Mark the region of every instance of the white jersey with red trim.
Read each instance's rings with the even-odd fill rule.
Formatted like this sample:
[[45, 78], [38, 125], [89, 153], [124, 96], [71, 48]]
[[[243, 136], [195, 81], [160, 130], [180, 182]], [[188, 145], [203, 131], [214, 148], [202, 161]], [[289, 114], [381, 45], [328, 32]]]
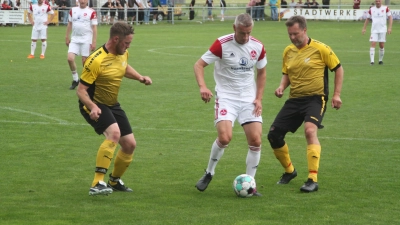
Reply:
[[244, 44], [240, 44], [235, 41], [234, 34], [230, 34], [221, 37], [216, 40], [210, 48], [201, 58], [208, 64], [215, 63], [214, 72], [214, 77], [216, 84], [215, 90], [218, 97], [244, 101], [254, 101], [256, 95], [255, 70], [254, 68], [261, 69], [265, 67], [267, 63], [266, 52], [263, 44], [252, 36], [250, 36], [249, 41]]
[[93, 35], [92, 25], [96, 25], [98, 24], [96, 11], [89, 7], [87, 7], [83, 9], [79, 7], [74, 7], [70, 9], [69, 14], [69, 22], [72, 22], [72, 27], [71, 42], [76, 43], [92, 43], [92, 39]]
[[43, 3], [39, 6], [38, 4], [31, 4], [29, 8], [28, 12], [33, 15], [34, 27], [34, 29], [39, 30], [41, 30], [47, 28], [47, 25], [43, 24], [48, 21], [48, 14], [54, 14], [54, 12], [48, 4]]
[[382, 5], [378, 8], [375, 6], [371, 7], [369, 10], [369, 18], [373, 19], [372, 20], [371, 33], [386, 33], [387, 31], [387, 17], [392, 16], [392, 14], [390, 10], [387, 6]]

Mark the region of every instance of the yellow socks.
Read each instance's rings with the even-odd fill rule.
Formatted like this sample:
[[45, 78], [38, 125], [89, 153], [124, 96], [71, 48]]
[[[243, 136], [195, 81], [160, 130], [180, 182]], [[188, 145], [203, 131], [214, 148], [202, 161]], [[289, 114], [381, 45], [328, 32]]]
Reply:
[[308, 167], [309, 173], [308, 178], [312, 179], [315, 182], [317, 182], [317, 177], [319, 165], [321, 150], [321, 145], [311, 144], [307, 146], [307, 155]]
[[287, 144], [285, 143], [286, 144], [282, 147], [277, 149], [272, 149], [274, 150], [274, 154], [284, 168], [286, 173], [292, 173], [294, 170], [294, 168], [291, 162], [291, 160], [289, 154], [289, 150]]
[[104, 140], [102, 144], [100, 146], [97, 154], [96, 161], [96, 166], [95, 175], [94, 179], [92, 183], [92, 187], [96, 185], [100, 180], [104, 181], [104, 175], [106, 174], [109, 167], [110, 166], [117, 143], [115, 143], [109, 140]]
[[[133, 159], [133, 154], [127, 154], [121, 151], [121, 148], [117, 153], [114, 163], [114, 168], [112, 172], [112, 177], [116, 177], [118, 178], [122, 176], [125, 172], [129, 166]], [[115, 182], [110, 181], [111, 186], [112, 185], [114, 185], [117, 183]]]

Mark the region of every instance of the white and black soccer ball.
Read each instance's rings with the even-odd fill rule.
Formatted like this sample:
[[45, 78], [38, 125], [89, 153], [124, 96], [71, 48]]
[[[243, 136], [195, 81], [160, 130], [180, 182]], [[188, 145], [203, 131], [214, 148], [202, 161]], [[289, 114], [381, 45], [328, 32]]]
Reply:
[[256, 190], [256, 183], [255, 179], [251, 176], [247, 174], [241, 174], [234, 179], [233, 184], [233, 189], [237, 196], [240, 197], [244, 198], [253, 196], [253, 194]]

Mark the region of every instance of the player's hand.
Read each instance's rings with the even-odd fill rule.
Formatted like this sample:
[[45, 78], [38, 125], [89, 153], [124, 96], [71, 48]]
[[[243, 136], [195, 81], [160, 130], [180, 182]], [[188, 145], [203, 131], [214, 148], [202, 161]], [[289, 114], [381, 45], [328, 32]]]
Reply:
[[146, 76], [142, 76], [140, 80], [139, 81], [144, 84], [147, 85], [151, 85], [152, 83], [152, 81], [150, 77]]
[[275, 91], [275, 96], [279, 98], [281, 98], [283, 96], [284, 90], [282, 87], [278, 87]]
[[332, 98], [331, 106], [337, 110], [340, 109], [340, 108], [342, 104], [342, 103], [341, 99], [339, 95], [334, 95]]
[[202, 88], [200, 88], [200, 92], [202, 100], [206, 103], [208, 103], [211, 99], [213, 96], [212, 92], [206, 87]]
[[69, 46], [70, 42], [69, 36], [68, 38], [67, 36], [65, 41], [67, 46]]
[[90, 50], [93, 51], [96, 49], [96, 43], [92, 43], [90, 46]]
[[101, 109], [97, 107], [97, 105], [91, 109], [90, 113], [90, 117], [91, 119], [97, 121], [101, 114]]
[[389, 34], [391, 34], [392, 30], [390, 29], [388, 29], [387, 32]]
[[253, 113], [254, 115], [258, 117], [259, 116], [261, 116], [262, 112], [262, 106], [261, 101], [256, 99], [256, 100], [253, 101], [253, 103], [255, 106]]
[[363, 36], [365, 34], [366, 30], [367, 29], [363, 29], [362, 32]]

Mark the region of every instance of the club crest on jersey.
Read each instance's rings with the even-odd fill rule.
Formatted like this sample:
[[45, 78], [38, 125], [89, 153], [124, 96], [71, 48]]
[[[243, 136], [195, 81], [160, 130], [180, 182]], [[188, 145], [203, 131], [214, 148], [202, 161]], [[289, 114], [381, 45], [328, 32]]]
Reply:
[[255, 50], [253, 50], [250, 52], [250, 56], [252, 60], [256, 59], [257, 54]]
[[241, 59], [240, 57], [239, 64], [242, 66], [246, 66], [248, 63], [248, 59], [246, 57], [242, 57]]
[[227, 114], [227, 110], [225, 109], [221, 109], [220, 111], [220, 115], [225, 116]]

